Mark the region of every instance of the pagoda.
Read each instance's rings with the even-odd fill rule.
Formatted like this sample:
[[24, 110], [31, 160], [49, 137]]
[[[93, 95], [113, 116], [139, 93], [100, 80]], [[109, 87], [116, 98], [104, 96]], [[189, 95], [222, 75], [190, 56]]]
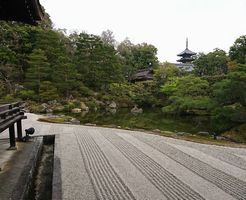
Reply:
[[177, 61], [177, 62], [186, 63], [190, 63], [194, 60], [192, 56], [196, 55], [196, 53], [189, 50], [188, 47], [188, 38], [186, 38], [186, 49], [184, 51], [177, 55], [178, 56], [182, 57], [178, 60]]

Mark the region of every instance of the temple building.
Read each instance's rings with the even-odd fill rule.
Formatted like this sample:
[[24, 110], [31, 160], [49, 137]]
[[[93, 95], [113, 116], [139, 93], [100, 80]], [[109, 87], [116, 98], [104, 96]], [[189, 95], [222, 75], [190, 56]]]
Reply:
[[1, 0], [0, 3], [0, 20], [12, 21], [16, 21], [34, 25], [38, 23], [36, 22], [42, 20], [43, 16], [44, 16], [44, 12], [41, 5], [40, 6], [39, 0]]
[[131, 76], [129, 81], [135, 83], [133, 82], [145, 81], [149, 80], [153, 80], [154, 71], [152, 67], [148, 67], [150, 68], [141, 69], [136, 72], [132, 77]]
[[188, 37], [186, 40], [186, 49], [182, 52], [177, 55], [177, 56], [182, 57], [178, 60], [177, 61], [177, 62], [186, 63], [190, 63], [194, 60], [193, 56], [197, 54], [196, 53], [189, 50], [188, 47]]
[[174, 64], [179, 68], [184, 70], [187, 71], [192, 71], [194, 67], [194, 64], [190, 63], [194, 60], [193, 56], [197, 54], [196, 53], [189, 50], [188, 47], [188, 37], [186, 40], [186, 49], [177, 55], [178, 56], [182, 58], [176, 61], [180, 63], [172, 63]]

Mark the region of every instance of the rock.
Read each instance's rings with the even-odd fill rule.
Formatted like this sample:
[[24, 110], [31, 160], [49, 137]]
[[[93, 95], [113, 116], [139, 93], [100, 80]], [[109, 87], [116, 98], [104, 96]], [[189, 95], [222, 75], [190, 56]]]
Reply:
[[161, 130], [159, 129], [154, 129], [153, 132], [161, 133]]
[[83, 111], [79, 108], [75, 108], [70, 111], [73, 113], [81, 113]]
[[51, 105], [56, 105], [57, 104], [57, 100], [51, 100], [53, 101], [48, 101], [48, 104]]
[[108, 107], [112, 109], [116, 109], [117, 107], [117, 105], [113, 100], [109, 105]]
[[81, 110], [85, 111], [89, 111], [89, 107], [87, 106], [86, 105], [84, 102], [80, 102], [80, 106]]
[[176, 134], [180, 136], [186, 135], [188, 133], [184, 132], [177, 132]]
[[60, 105], [61, 106], [57, 106], [53, 107], [53, 110], [57, 112], [62, 112], [64, 110], [64, 106]]
[[42, 113], [46, 113], [48, 109], [49, 105], [48, 107], [48, 104], [44, 103], [42, 105], [41, 103], [41, 108], [40, 112]]
[[46, 109], [46, 113], [53, 113], [53, 110], [51, 109]]
[[48, 104], [44, 103], [40, 105], [45, 109], [49, 108], [48, 107]]
[[85, 126], [96, 126], [96, 124], [88, 123], [86, 123]]
[[19, 92], [20, 91], [25, 89], [23, 85], [16, 84], [15, 83], [14, 88], [15, 93]]
[[80, 123], [80, 121], [74, 118], [73, 117], [70, 121], [71, 124], [79, 125]]
[[95, 103], [99, 106], [105, 106], [105, 103], [101, 101], [98, 100], [94, 100]]
[[209, 132], [204, 131], [200, 131], [196, 134], [206, 136], [210, 135]]
[[221, 136], [216, 136], [216, 137], [217, 140], [221, 140], [230, 141], [228, 138]]
[[131, 113], [135, 114], [139, 114], [143, 113], [143, 109], [142, 108], [138, 108], [135, 104], [134, 108], [131, 109]]

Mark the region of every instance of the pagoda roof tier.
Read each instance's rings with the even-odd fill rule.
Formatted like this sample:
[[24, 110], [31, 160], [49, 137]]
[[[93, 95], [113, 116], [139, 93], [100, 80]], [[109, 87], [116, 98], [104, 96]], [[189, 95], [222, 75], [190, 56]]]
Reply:
[[187, 47], [184, 51], [176, 55], [178, 56], [182, 56], [183, 57], [189, 55], [187, 56], [197, 55], [195, 54], [197, 53], [190, 51]]
[[44, 12], [41, 5], [40, 6], [39, 0], [1, 0], [0, 3], [0, 20], [12, 21], [16, 21], [25, 23], [30, 24], [37, 24], [37, 21], [42, 20], [43, 16], [44, 16]]
[[178, 60], [176, 61], [178, 62], [187, 63], [185, 62], [190, 62], [194, 60], [192, 57], [186, 57], [184, 58], [185, 57], [181, 58]]

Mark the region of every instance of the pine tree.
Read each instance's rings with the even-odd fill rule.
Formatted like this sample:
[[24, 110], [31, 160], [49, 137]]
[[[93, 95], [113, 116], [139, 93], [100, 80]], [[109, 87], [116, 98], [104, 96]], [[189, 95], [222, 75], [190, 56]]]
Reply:
[[32, 90], [38, 95], [38, 99], [40, 100], [39, 96], [40, 94], [40, 89], [42, 80], [43, 81], [49, 81], [51, 77], [50, 76], [51, 68], [50, 70], [50, 65], [47, 61], [47, 57], [45, 55], [44, 51], [40, 49], [34, 49], [32, 53], [30, 54], [28, 62], [29, 66], [26, 73], [26, 79], [25, 84], [27, 88], [27, 89]]

